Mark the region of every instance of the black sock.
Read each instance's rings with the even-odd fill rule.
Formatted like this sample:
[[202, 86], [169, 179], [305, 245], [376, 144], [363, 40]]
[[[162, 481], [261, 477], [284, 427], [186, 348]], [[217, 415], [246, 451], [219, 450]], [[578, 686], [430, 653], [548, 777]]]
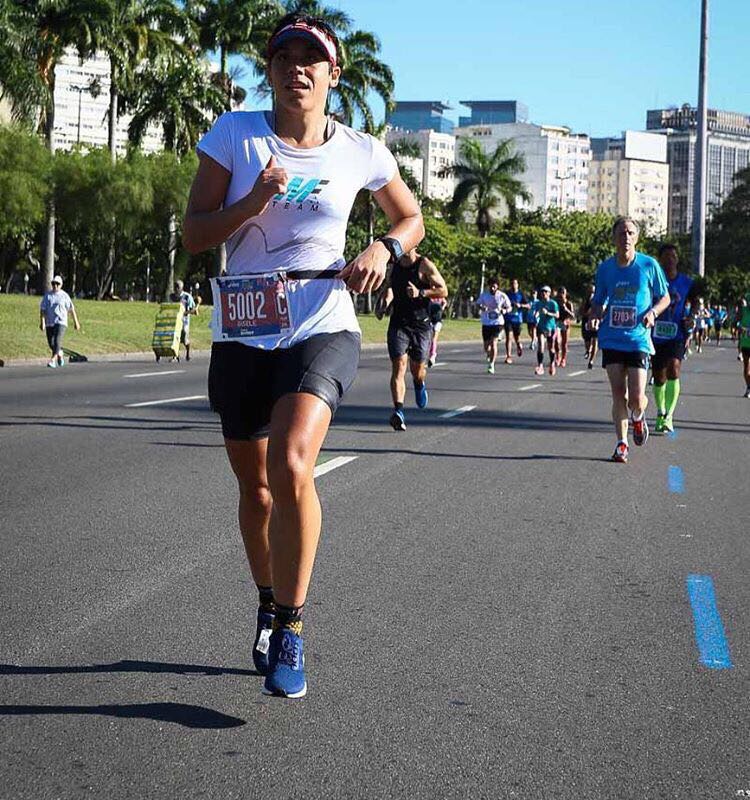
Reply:
[[259, 584], [257, 587], [259, 595], [259, 604], [262, 609], [267, 612], [273, 612], [275, 609], [273, 591], [272, 587], [261, 586]]
[[394, 405], [395, 410], [398, 411], [402, 411], [404, 407], [404, 403], [402, 402], [396, 402]]
[[301, 633], [302, 623], [302, 616], [304, 605], [292, 607], [276, 603], [276, 624], [280, 627], [290, 628]]

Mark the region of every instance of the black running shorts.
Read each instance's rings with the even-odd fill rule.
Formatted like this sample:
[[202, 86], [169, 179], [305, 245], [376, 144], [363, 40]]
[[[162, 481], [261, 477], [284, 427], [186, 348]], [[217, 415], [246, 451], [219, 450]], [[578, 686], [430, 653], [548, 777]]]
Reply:
[[324, 401], [334, 414], [344, 395], [354, 382], [360, 355], [360, 336], [352, 331], [315, 335], [287, 349], [263, 350], [235, 342], [213, 343], [208, 378], [209, 400], [212, 409], [220, 415], [224, 438], [232, 440], [260, 439], [268, 436], [272, 410], [277, 400], [286, 394], [309, 393]]
[[504, 322], [504, 330], [507, 336], [512, 332], [515, 338], [519, 338], [521, 334], [521, 323], [512, 321], [505, 319]]
[[623, 351], [611, 349], [602, 349], [602, 365], [605, 369], [609, 364], [621, 364], [628, 368], [634, 368], [648, 370], [650, 357], [649, 353], [638, 351]]
[[682, 361], [684, 356], [685, 344], [681, 338], [662, 342], [658, 341], [654, 341], [655, 353], [651, 358], [651, 366], [653, 370], [659, 370], [667, 368], [668, 364], [671, 360], [677, 360]]
[[485, 345], [489, 344], [494, 340], [498, 338], [502, 329], [500, 325], [482, 325], [482, 338]]
[[428, 318], [423, 324], [409, 325], [401, 324], [392, 318], [390, 322], [387, 334], [387, 344], [389, 357], [396, 360], [407, 354], [412, 362], [425, 363], [429, 360], [430, 347], [432, 339], [432, 328]]

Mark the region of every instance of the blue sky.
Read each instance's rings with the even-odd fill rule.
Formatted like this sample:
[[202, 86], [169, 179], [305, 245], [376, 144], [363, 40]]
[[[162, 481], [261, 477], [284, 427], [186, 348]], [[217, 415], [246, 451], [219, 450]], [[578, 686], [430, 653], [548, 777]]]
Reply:
[[[382, 41], [382, 59], [394, 69], [397, 100], [446, 100], [454, 109], [447, 114], [457, 119], [460, 99], [517, 99], [527, 104], [533, 122], [565, 125], [596, 136], [615, 135], [624, 129], [644, 129], [646, 109], [697, 102], [697, 71], [701, 0], [631, 0], [618, 4], [611, 2], [536, 0], [384, 0], [328, 0], [328, 4], [348, 11], [356, 27], [375, 32]], [[711, 0], [709, 106], [750, 114], [750, 0]]]

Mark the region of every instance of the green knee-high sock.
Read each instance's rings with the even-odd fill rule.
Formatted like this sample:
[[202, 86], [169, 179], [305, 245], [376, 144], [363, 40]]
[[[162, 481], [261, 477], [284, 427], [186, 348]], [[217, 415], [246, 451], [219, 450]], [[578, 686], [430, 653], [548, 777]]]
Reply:
[[675, 379], [673, 380], [668, 380], [666, 384], [666, 390], [667, 416], [671, 418], [676, 408], [680, 393], [680, 379]]
[[666, 384], [661, 384], [661, 385], [654, 383], [653, 388], [653, 392], [658, 414], [663, 415], [665, 414], [666, 404]]

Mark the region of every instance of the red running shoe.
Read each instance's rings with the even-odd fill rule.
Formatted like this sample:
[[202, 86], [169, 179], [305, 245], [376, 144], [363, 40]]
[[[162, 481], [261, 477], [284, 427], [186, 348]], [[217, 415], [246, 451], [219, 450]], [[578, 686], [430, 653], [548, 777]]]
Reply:
[[632, 419], [633, 435], [634, 444], [637, 446], [641, 446], [645, 444], [649, 435], [649, 430], [645, 414], [643, 416], [640, 420]]
[[628, 463], [629, 448], [626, 442], [618, 442], [612, 456], [612, 461], [620, 463]]

